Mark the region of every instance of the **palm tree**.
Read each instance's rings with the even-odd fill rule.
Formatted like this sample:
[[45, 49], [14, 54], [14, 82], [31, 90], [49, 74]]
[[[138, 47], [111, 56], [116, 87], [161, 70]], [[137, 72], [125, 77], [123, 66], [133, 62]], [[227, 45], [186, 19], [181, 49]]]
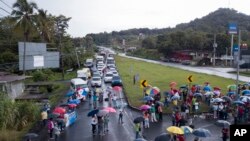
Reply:
[[33, 2], [29, 2], [28, 4], [27, 0], [17, 0], [16, 3], [13, 4], [13, 9], [14, 9], [11, 14], [12, 15], [14, 16], [14, 20], [16, 21], [16, 26], [20, 26], [23, 30], [24, 38], [24, 44], [23, 61], [23, 74], [24, 76], [26, 71], [25, 67], [26, 45], [26, 41], [28, 41], [28, 38], [31, 32], [34, 28], [34, 18], [35, 20], [34, 10], [37, 9], [37, 4]]
[[39, 8], [38, 13], [36, 21], [37, 27], [39, 29], [37, 29], [39, 33], [39, 36], [40, 34], [43, 42], [45, 41], [49, 42], [51, 40], [53, 31], [54, 31], [54, 20], [52, 16], [47, 14], [47, 10], [40, 9]]

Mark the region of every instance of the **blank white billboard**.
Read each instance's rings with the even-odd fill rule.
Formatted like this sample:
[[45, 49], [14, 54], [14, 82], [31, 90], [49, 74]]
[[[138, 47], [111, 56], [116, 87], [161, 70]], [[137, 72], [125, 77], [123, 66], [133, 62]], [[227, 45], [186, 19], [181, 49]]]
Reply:
[[34, 60], [34, 67], [44, 67], [44, 56], [33, 56]]

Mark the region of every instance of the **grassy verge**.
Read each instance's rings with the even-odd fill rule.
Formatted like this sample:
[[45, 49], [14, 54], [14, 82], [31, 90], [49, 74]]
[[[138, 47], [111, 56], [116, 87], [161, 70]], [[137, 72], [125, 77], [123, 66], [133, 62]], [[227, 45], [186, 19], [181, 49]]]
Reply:
[[[221, 88], [224, 95], [227, 91], [227, 86], [236, 82], [232, 79], [228, 79], [216, 76], [199, 73], [192, 72], [174, 68], [146, 62], [131, 59], [122, 57], [116, 56], [116, 62], [119, 72], [120, 76], [121, 75], [129, 102], [132, 106], [138, 107], [143, 104], [142, 98], [143, 98], [142, 88], [140, 86], [140, 82], [137, 82], [134, 86], [133, 81], [133, 75], [138, 74], [139, 74], [139, 79], [142, 80], [147, 80], [148, 83], [153, 86], [158, 86], [156, 87], [160, 88], [161, 92], [168, 91], [170, 90], [169, 83], [173, 81], [177, 82], [178, 86], [178, 87], [185, 84], [188, 84], [188, 79], [187, 81], [188, 76], [192, 75], [194, 80], [193, 84], [198, 84], [203, 85], [205, 81], [206, 82], [210, 82], [211, 86], [213, 87], [217, 86]], [[203, 104], [201, 106], [201, 111], [207, 111], [208, 107]], [[163, 109], [166, 113], [171, 111], [171, 105], [170, 108]]]

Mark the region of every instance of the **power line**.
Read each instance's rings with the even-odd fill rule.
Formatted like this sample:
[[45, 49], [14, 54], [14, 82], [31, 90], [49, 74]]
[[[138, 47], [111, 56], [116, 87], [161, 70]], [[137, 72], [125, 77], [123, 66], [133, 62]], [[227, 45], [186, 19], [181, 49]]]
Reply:
[[7, 13], [11, 15], [12, 14], [3, 8], [1, 6], [0, 9], [1, 9]]
[[2, 0], [0, 0], [3, 4], [4, 4], [9, 8], [12, 10], [14, 9]]

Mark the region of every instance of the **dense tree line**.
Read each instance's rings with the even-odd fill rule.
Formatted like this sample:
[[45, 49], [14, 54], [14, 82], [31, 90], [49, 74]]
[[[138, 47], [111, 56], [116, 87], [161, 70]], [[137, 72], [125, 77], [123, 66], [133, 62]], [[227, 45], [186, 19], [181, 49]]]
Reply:
[[[60, 53], [64, 60], [60, 60], [65, 64], [66, 68], [74, 66], [76, 61], [75, 53], [75, 49], [73, 48], [77, 46], [66, 30], [69, 26], [68, 23], [71, 18], [63, 15], [58, 15], [58, 16], [48, 13], [48, 11], [38, 7], [36, 3], [32, 2], [27, 2], [27, 0], [17, 0], [13, 5], [13, 10], [10, 16], [0, 18], [0, 54], [1, 64], [5, 64], [14, 63], [18, 62], [18, 48], [17, 43], [21, 41], [24, 42], [42, 42], [47, 43], [48, 48], [56, 48]], [[86, 40], [89, 42], [84, 42], [83, 46], [87, 46], [90, 48], [93, 46], [92, 39], [82, 37], [82, 40]]]

